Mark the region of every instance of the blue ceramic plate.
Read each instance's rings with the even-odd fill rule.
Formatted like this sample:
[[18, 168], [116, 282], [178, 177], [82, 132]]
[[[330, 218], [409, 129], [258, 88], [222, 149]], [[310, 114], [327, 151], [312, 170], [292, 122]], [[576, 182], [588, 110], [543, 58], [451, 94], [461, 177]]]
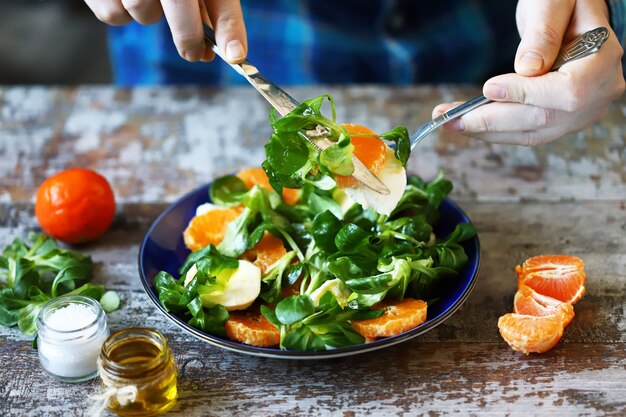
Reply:
[[[210, 201], [208, 193], [210, 183], [187, 194], [161, 213], [148, 230], [140, 248], [138, 262], [140, 275], [144, 288], [150, 299], [167, 318], [186, 332], [213, 345], [236, 352], [267, 357], [297, 359], [314, 359], [347, 356], [387, 347], [413, 338], [430, 330], [451, 316], [466, 300], [475, 284], [479, 267], [479, 240], [475, 238], [463, 244], [469, 259], [468, 266], [449, 286], [438, 302], [428, 308], [427, 321], [418, 327], [399, 335], [378, 340], [374, 342], [355, 346], [326, 351], [286, 351], [275, 348], [262, 348], [247, 345], [212, 335], [195, 328], [179, 317], [166, 311], [159, 302], [158, 295], [153, 285], [154, 278], [159, 271], [166, 271], [176, 277], [178, 269], [190, 253], [183, 242], [183, 232], [189, 222], [195, 214], [197, 206]], [[444, 236], [450, 233], [458, 222], [470, 222], [465, 213], [451, 199], [446, 199], [440, 206], [441, 219], [435, 229], [436, 236]]]

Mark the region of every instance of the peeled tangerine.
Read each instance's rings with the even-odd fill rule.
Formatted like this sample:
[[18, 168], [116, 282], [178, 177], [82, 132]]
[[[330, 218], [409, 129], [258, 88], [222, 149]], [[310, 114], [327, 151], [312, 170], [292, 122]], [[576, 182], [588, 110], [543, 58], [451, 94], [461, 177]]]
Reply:
[[579, 300], [585, 292], [584, 284], [586, 280], [583, 261], [579, 258], [567, 255], [543, 255], [529, 258], [520, 266], [515, 267], [518, 275], [518, 290], [514, 299], [514, 313], [500, 317], [498, 324], [501, 335], [510, 346], [514, 349], [527, 354], [532, 352], [541, 353], [545, 352], [554, 346], [561, 338], [565, 327], [570, 323], [574, 316], [573, 304]]
[[354, 187], [344, 188], [345, 193], [354, 201], [361, 205], [363, 209], [372, 208], [377, 212], [381, 214], [390, 215], [393, 210], [397, 205], [405, 190], [407, 181], [406, 172], [400, 161], [395, 158], [394, 151], [386, 145], [386, 158], [384, 164], [380, 170], [376, 175], [381, 182], [389, 189], [390, 193], [387, 195], [383, 195], [365, 186], [360, 184]]
[[378, 213], [389, 215], [396, 206], [403, 194], [406, 187], [406, 172], [401, 162], [396, 159], [394, 153], [376, 133], [363, 126], [351, 124], [343, 125], [350, 134], [351, 142], [354, 147], [354, 154], [391, 192], [387, 195], [381, 195], [355, 180], [354, 178], [337, 175], [335, 179], [339, 188], [343, 189], [349, 198], [366, 209], [371, 207]]
[[564, 328], [562, 319], [558, 315], [542, 316], [535, 316], [510, 313], [499, 318], [498, 322], [498, 326], [500, 333], [503, 338], [513, 349], [526, 354], [533, 353], [544, 353], [556, 345], [563, 335]]

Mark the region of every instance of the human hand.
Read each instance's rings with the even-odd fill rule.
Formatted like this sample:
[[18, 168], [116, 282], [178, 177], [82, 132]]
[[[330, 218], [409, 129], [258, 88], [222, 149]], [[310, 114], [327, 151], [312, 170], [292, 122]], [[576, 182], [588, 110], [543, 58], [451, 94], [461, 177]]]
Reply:
[[[483, 87], [483, 94], [494, 102], [476, 109], [445, 125], [446, 129], [460, 131], [467, 135], [491, 142], [532, 146], [551, 141], [595, 123], [606, 115], [610, 103], [624, 93], [625, 83], [621, 63], [623, 51], [614, 32], [610, 28], [608, 9], [605, 0], [519, 0], [516, 16], [518, 28], [522, 38], [515, 59], [515, 73], [497, 76], [487, 81]], [[600, 50], [595, 54], [564, 65], [558, 71], [549, 72], [561, 46], [581, 34], [599, 26], [609, 27], [609, 37]], [[433, 118], [461, 103], [460, 102], [439, 104], [433, 111]]]
[[202, 27], [202, 20], [214, 28], [217, 45], [225, 58], [232, 63], [240, 63], [245, 59], [247, 52], [247, 45], [246, 32], [239, 0], [84, 0], [99, 20], [112, 25], [124, 25], [134, 20], [144, 25], [148, 25], [158, 22], [165, 14], [176, 47], [181, 57], [189, 61], [211, 61], [214, 57], [214, 53], [205, 40]]

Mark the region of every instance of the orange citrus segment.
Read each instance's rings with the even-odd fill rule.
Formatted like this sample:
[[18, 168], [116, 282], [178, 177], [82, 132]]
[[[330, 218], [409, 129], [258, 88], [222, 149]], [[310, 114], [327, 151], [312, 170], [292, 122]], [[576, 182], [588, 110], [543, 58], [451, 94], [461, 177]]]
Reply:
[[563, 323], [560, 317], [554, 315], [537, 317], [533, 316], [510, 313], [499, 318], [498, 323], [498, 327], [501, 335], [506, 342], [515, 350], [528, 354], [532, 352], [537, 353], [542, 353], [547, 351], [556, 345], [563, 335]]
[[280, 334], [277, 328], [273, 325], [257, 310], [256, 311], [230, 312], [229, 317], [225, 324], [226, 334], [231, 339], [246, 344], [261, 347], [270, 347], [278, 345], [280, 341]]
[[[254, 185], [258, 185], [263, 188], [270, 190], [273, 190], [270, 184], [266, 172], [261, 168], [244, 168], [237, 173], [236, 176], [245, 183], [248, 188], [252, 188]], [[284, 202], [289, 205], [295, 205], [299, 199], [299, 190], [294, 189], [284, 188], [282, 195]]]
[[281, 239], [278, 238], [267, 232], [265, 232], [258, 244], [246, 252], [243, 256], [251, 261], [260, 268], [262, 273], [264, 274], [268, 268], [286, 254], [286, 249]]
[[376, 318], [364, 320], [352, 320], [352, 327], [360, 334], [368, 339], [380, 337], [386, 337], [396, 335], [412, 329], [420, 325], [426, 320], [427, 312], [427, 305], [425, 301], [408, 298], [398, 301], [394, 301], [390, 302], [384, 301], [374, 308], [378, 308], [383, 307], [385, 311], [382, 315]]
[[235, 207], [221, 208], [210, 210], [199, 216], [195, 216], [188, 225], [183, 234], [185, 245], [192, 251], [200, 250], [210, 244], [218, 245], [224, 237], [228, 224], [239, 216], [243, 210], [243, 206], [233, 206]]
[[[387, 146], [379, 137], [375, 132], [363, 126], [354, 124], [344, 124], [343, 127], [349, 132], [351, 142], [354, 146], [354, 154], [369, 170], [375, 174], [379, 172], [385, 163]], [[338, 187], [343, 188], [353, 187], [359, 183], [353, 177], [348, 176], [334, 175]]]
[[528, 259], [522, 265], [515, 268], [519, 278], [519, 286], [526, 285], [542, 295], [548, 296], [567, 303], [574, 304], [584, 295], [585, 291], [584, 284], [586, 280], [586, 275], [584, 271], [584, 264], [581, 259], [573, 256], [561, 255], [543, 255]]
[[546, 316], [555, 315], [561, 318], [564, 327], [568, 325], [574, 317], [574, 310], [571, 304], [562, 302], [553, 298], [539, 294], [528, 286], [522, 285], [518, 290], [514, 298], [514, 312], [517, 314], [537, 316]]

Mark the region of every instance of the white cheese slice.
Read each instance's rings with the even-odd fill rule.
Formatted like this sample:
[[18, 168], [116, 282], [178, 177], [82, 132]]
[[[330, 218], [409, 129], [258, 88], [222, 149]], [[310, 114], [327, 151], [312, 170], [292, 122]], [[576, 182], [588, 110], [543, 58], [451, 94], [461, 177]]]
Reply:
[[202, 204], [196, 208], [196, 216], [200, 216], [212, 210], [219, 208], [219, 207], [213, 204], [209, 203], [206, 203]]
[[214, 293], [200, 295], [202, 302], [205, 307], [211, 307], [217, 304], [221, 304], [228, 310], [243, 310], [250, 306], [260, 294], [261, 286], [261, 270], [255, 265], [247, 261], [239, 260], [239, 267], [233, 272], [232, 270], [224, 271], [225, 276], [217, 276], [217, 282], [225, 280], [224, 286], [224, 290]]
[[405, 190], [407, 181], [406, 172], [400, 161], [395, 158], [394, 152], [391, 148], [387, 147], [386, 159], [384, 164], [377, 176], [387, 187], [391, 193], [387, 195], [382, 195], [361, 184], [353, 187], [348, 187], [343, 189], [348, 196], [354, 201], [359, 204], [365, 209], [372, 208], [377, 212], [381, 214], [390, 215], [397, 205]]

